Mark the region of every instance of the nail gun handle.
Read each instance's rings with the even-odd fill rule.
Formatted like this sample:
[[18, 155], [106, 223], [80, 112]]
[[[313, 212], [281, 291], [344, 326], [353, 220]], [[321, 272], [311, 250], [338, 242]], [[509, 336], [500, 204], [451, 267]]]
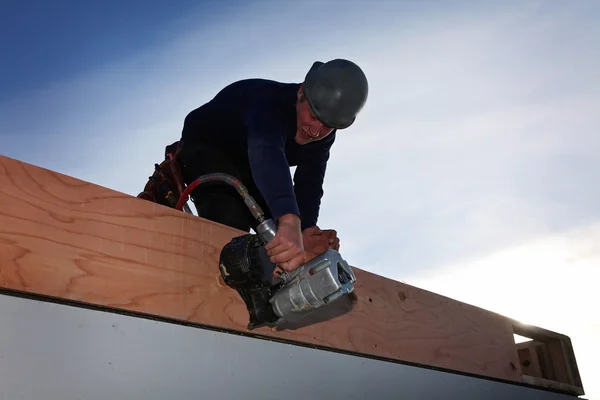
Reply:
[[[260, 236], [264, 243], [269, 243], [275, 236], [277, 232], [277, 228], [275, 222], [271, 219], [267, 219], [258, 225], [256, 230], [259, 236]], [[281, 268], [279, 265], [276, 265], [273, 273], [273, 277], [282, 279], [284, 282], [289, 280], [289, 273]]]
[[261, 223], [257, 226], [256, 230], [259, 236], [263, 241], [265, 243], [269, 243], [276, 235], [277, 231], [275, 222], [271, 219], [267, 219]]

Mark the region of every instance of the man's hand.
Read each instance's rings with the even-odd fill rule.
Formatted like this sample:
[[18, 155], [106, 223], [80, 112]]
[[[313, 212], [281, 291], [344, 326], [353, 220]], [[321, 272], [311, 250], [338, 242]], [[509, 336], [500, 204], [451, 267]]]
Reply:
[[311, 259], [312, 258], [323, 253], [329, 249], [339, 250], [339, 239], [335, 230], [322, 230], [316, 226], [314, 226], [303, 230], [303, 237], [304, 247], [307, 254], [307, 258]]
[[328, 237], [329, 241], [329, 248], [334, 250], [339, 251], [340, 245], [340, 240], [338, 236], [337, 235], [337, 231], [332, 229], [327, 229], [329, 230], [322, 230], [323, 233]]
[[298, 268], [305, 260], [305, 256], [301, 229], [301, 225], [299, 217], [293, 214], [288, 214], [281, 217], [279, 220], [277, 232], [275, 236], [265, 247], [267, 254], [270, 258], [270, 261], [276, 264], [281, 268], [289, 272]]

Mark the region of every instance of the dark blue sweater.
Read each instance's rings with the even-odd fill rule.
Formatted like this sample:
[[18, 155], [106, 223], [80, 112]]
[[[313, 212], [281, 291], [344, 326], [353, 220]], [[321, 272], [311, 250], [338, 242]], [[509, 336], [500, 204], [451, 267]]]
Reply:
[[[296, 131], [296, 112], [295, 105], [300, 84], [292, 83], [283, 83], [260, 79], [249, 79], [236, 82], [224, 88], [212, 100], [193, 111], [186, 118], [182, 138], [185, 143], [200, 140], [212, 144], [249, 167], [257, 187], [264, 198], [275, 221], [284, 214], [294, 213], [300, 216], [303, 229], [316, 225], [323, 193], [323, 182], [331, 147], [335, 140], [336, 130], [324, 139], [303, 145], [298, 145], [294, 139]], [[296, 166], [296, 170], [292, 181], [290, 166]]]

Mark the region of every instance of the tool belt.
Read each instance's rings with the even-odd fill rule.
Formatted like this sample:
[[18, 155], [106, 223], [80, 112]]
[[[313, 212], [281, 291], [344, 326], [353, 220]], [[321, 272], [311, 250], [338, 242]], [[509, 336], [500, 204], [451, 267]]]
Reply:
[[137, 197], [169, 207], [176, 208], [177, 203], [185, 189], [185, 183], [178, 159], [182, 146], [182, 141], [177, 141], [165, 147], [165, 159], [159, 164], [155, 164], [155, 169], [152, 175], [148, 179], [143, 191], [139, 193]]

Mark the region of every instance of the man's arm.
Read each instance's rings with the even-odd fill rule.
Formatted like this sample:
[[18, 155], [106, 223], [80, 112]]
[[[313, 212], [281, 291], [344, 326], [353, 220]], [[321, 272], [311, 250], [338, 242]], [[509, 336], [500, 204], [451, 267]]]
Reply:
[[300, 213], [296, 200], [290, 169], [285, 154], [284, 128], [283, 121], [278, 120], [277, 115], [269, 114], [269, 104], [259, 104], [249, 109], [245, 117], [245, 121], [248, 133], [247, 137], [248, 157], [252, 175], [258, 189], [264, 198], [275, 221], [279, 220], [283, 215], [293, 214], [299, 217]]
[[317, 153], [310, 161], [304, 162], [297, 166], [294, 176], [294, 188], [302, 223], [302, 230], [312, 227], [317, 225], [320, 210], [321, 202], [324, 193], [323, 186], [327, 165], [330, 155], [330, 149], [333, 142], [333, 138], [324, 147], [321, 152]]
[[329, 249], [333, 249], [339, 252], [340, 241], [335, 230], [331, 229], [327, 230], [321, 230], [317, 224], [322, 196], [323, 196], [323, 184], [326, 167], [329, 156], [329, 150], [320, 157], [314, 157], [315, 162], [308, 164], [303, 164], [301, 169], [297, 167], [294, 179], [296, 183], [295, 187], [300, 211], [302, 215], [302, 227], [304, 251], [308, 260], [321, 254]]
[[250, 107], [245, 117], [245, 121], [248, 132], [247, 138], [248, 154], [252, 175], [258, 189], [264, 198], [274, 219], [278, 226], [277, 234], [265, 247], [271, 262], [275, 263], [286, 271], [293, 271], [306, 260], [305, 256], [298, 207], [296, 200], [290, 169], [285, 154], [285, 122], [273, 111], [277, 108], [259, 102], [256, 106]]

